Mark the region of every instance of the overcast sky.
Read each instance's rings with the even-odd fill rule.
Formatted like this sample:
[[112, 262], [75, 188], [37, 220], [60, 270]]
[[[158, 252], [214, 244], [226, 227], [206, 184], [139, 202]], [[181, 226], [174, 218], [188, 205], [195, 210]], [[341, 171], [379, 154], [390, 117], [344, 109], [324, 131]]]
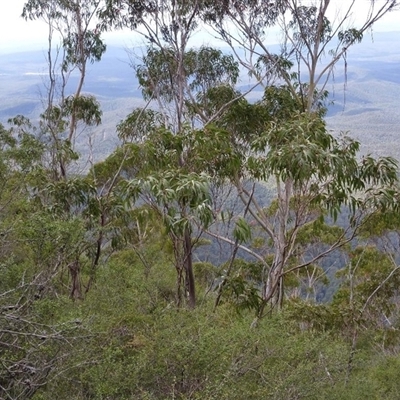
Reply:
[[[5, 53], [32, 49], [32, 50], [46, 49], [47, 27], [42, 21], [26, 21], [20, 17], [25, 0], [0, 0], [2, 3], [0, 10], [0, 53]], [[374, 26], [374, 32], [387, 31], [400, 31], [400, 10], [388, 14]], [[110, 44], [115, 44], [119, 43], [122, 48], [131, 43], [133, 37], [132, 33], [125, 33], [125, 36], [121, 32], [106, 36], [106, 42]], [[368, 7], [369, 0], [358, 0], [359, 6], [353, 18], [356, 20]], [[339, 6], [348, 0], [334, 0]]]

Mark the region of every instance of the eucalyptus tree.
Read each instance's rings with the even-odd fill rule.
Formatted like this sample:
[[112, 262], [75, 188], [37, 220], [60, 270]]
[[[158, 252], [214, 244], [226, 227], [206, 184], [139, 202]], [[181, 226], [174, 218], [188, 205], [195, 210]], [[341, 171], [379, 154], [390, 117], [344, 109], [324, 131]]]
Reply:
[[[195, 147], [194, 137], [201, 127], [201, 123], [206, 117], [206, 111], [201, 98], [212, 87], [229, 84], [237, 78], [237, 68], [231, 57], [223, 55], [221, 51], [206, 47], [196, 50], [190, 50], [184, 54], [184, 81], [180, 84], [185, 90], [179, 93], [175, 92], [176, 85], [171, 80], [171, 71], [175, 66], [175, 59], [173, 53], [165, 50], [161, 51], [150, 49], [144, 59], [145, 63], [137, 67], [137, 73], [145, 99], [156, 98], [159, 105], [158, 111], [146, 110], [136, 110], [119, 126], [121, 134], [124, 138], [140, 144], [147, 150], [141, 152], [141, 161], [145, 164], [138, 175], [143, 191], [144, 198], [152, 207], [156, 206], [165, 223], [173, 244], [178, 281], [177, 301], [180, 305], [180, 292], [182, 276], [186, 282], [189, 304], [192, 308], [195, 304], [195, 290], [192, 261], [192, 251], [194, 242], [192, 236], [193, 219], [197, 213], [203, 226], [208, 225], [210, 218], [210, 201], [206, 179], [205, 170], [198, 167], [197, 158], [199, 149]], [[174, 105], [184, 107], [184, 112], [177, 111]], [[171, 218], [176, 220], [171, 224]], [[148, 178], [143, 178], [144, 173]], [[180, 96], [184, 96], [180, 102]]]
[[[60, 246], [58, 256], [60, 263], [56, 262], [60, 270], [67, 266], [71, 279], [70, 296], [75, 299], [83, 297], [81, 275], [82, 263], [91, 248], [91, 235], [83, 233], [85, 228], [93, 230], [93, 218], [80, 219], [86, 215], [79, 213], [88, 208], [88, 202], [97, 196], [94, 185], [79, 177], [77, 171], [73, 169], [73, 162], [79, 159], [75, 143], [80, 133], [88, 127], [100, 125], [102, 114], [99, 103], [93, 96], [84, 94], [84, 88], [88, 63], [99, 62], [106, 49], [96, 15], [104, 4], [99, 0], [69, 1], [28, 0], [24, 5], [22, 15], [25, 19], [45, 21], [48, 28], [48, 40], [47, 59], [48, 73], [45, 82], [45, 96], [42, 100], [43, 110], [34, 134], [43, 145], [42, 164], [42, 179], [32, 186], [32, 196], [42, 208], [42, 214], [51, 213], [54, 220], [50, 224], [64, 226], [66, 230], [75, 225], [75, 242]], [[19, 129], [32, 130], [34, 124], [20, 120]], [[94, 239], [95, 247], [98, 240]], [[72, 86], [75, 81], [77, 86]]]
[[[56, 179], [66, 178], [68, 164], [79, 156], [74, 151], [75, 140], [78, 134], [79, 122], [85, 126], [98, 125], [101, 121], [101, 114], [100, 105], [93, 96], [82, 94], [87, 71], [87, 65], [100, 60], [106, 49], [105, 45], [101, 37], [101, 31], [97, 23], [96, 15], [102, 5], [102, 1], [96, 0], [75, 1], [75, 0], [64, 1], [28, 0], [24, 6], [22, 16], [26, 19], [35, 20], [39, 19], [45, 21], [48, 27], [48, 48], [47, 52], [48, 76], [44, 106], [44, 111], [41, 116], [41, 128], [43, 136], [48, 139], [50, 150], [50, 162]], [[74, 92], [70, 93], [68, 84], [76, 71], [78, 75], [78, 81]]]
[[[267, 303], [281, 304], [284, 296], [284, 278], [293, 273], [313, 266], [323, 257], [343, 247], [358, 235], [360, 229], [376, 212], [398, 207], [397, 164], [393, 158], [374, 158], [368, 155], [359, 157], [359, 143], [346, 136], [335, 137], [329, 133], [323, 119], [324, 107], [312, 112], [302, 112], [301, 92], [293, 97], [291, 89], [285, 86], [268, 86], [265, 91], [263, 99], [251, 105], [244, 99], [234, 104], [215, 126], [229, 133], [230, 160], [229, 168], [217, 170], [236, 186], [238, 195], [243, 203], [246, 218], [238, 218], [233, 238], [208, 230], [210, 235], [237, 247], [264, 265], [258, 281], [263, 282], [258, 310], [261, 316]], [[271, 179], [275, 184], [276, 196], [267, 206], [259, 191], [260, 185], [271, 184]], [[334, 221], [345, 208], [348, 219], [340, 228], [326, 225], [327, 217]], [[214, 139], [214, 148], [217, 153], [220, 143]]]
[[[264, 302], [280, 296], [279, 289], [283, 283], [282, 277], [296, 246], [296, 237], [301, 226], [310, 224], [327, 211], [337, 215], [341, 206], [351, 203], [352, 210], [365, 208], [360, 204], [368, 198], [372, 201], [373, 187], [384, 185], [388, 200], [392, 193], [389, 187], [397, 181], [394, 159], [375, 160], [369, 156], [357, 162], [359, 144], [347, 138], [335, 138], [328, 134], [323, 118], [327, 96], [326, 85], [339, 61], [344, 60], [346, 66], [346, 57], [352, 46], [361, 41], [366, 32], [387, 13], [394, 10], [399, 3], [394, 0], [371, 1], [364, 19], [358, 25], [351, 22], [360, 3], [355, 0], [347, 2], [336, 9], [334, 1], [322, 0], [309, 2], [297, 1], [261, 1], [239, 2], [229, 1], [202, 2], [201, 9], [203, 19], [230, 48], [241, 66], [248, 71], [253, 80], [264, 88], [264, 97], [260, 102], [267, 110], [263, 115], [264, 121], [254, 129], [258, 136], [250, 136], [247, 145], [248, 153], [240, 171], [233, 180], [244, 206], [253, 217], [260, 229], [265, 231], [273, 244], [273, 261], [265, 269], [264, 285], [262, 297]], [[258, 181], [274, 180], [277, 194], [273, 212], [265, 210], [259, 203], [256, 195], [246, 185], [247, 180]], [[276, 54], [268, 44], [269, 35], [275, 33], [277, 27], [282, 37], [281, 50]], [[349, 239], [349, 234], [342, 233], [341, 240], [335, 245], [341, 245]], [[250, 233], [250, 229], [241, 229], [243, 242]], [[356, 202], [354, 192], [365, 193]], [[307, 261], [292, 268], [309, 265]], [[272, 226], [265, 222], [273, 217]], [[267, 264], [262, 255], [259, 260]], [[249, 121], [249, 126], [254, 126], [253, 121]]]
[[[188, 200], [189, 179], [192, 183], [192, 200], [196, 198], [204, 205], [204, 177], [199, 170], [193, 170], [192, 155], [188, 140], [184, 139], [203, 126], [211, 119], [206, 113], [202, 101], [207, 91], [216, 86], [232, 86], [236, 83], [239, 73], [238, 66], [231, 56], [223, 54], [220, 50], [205, 46], [196, 49], [191, 47], [190, 40], [199, 27], [200, 21], [200, 1], [164, 1], [134, 3], [122, 0], [108, 1], [107, 5], [99, 15], [106, 26], [128, 27], [142, 35], [146, 46], [143, 56], [139, 60], [131, 59], [142, 90], [143, 97], [156, 112], [149, 110], [135, 110], [120, 127], [125, 138], [156, 148], [154, 143], [169, 143], [176, 155], [167, 162], [167, 154], [146, 152], [144, 154], [155, 159], [143, 159], [153, 170], [147, 170], [148, 180], [141, 179], [144, 191], [149, 199], [149, 187], [152, 194], [152, 206], [156, 205], [166, 224], [175, 250], [178, 281], [185, 275], [189, 304], [192, 308], [195, 304], [195, 292], [192, 262], [191, 213], [196, 208], [193, 202]], [[186, 220], [185, 225], [168, 223], [171, 212], [180, 220]], [[166, 198], [156, 194], [158, 186], [165, 188], [169, 194]], [[178, 185], [177, 177], [182, 178], [182, 186]], [[167, 181], [171, 184], [170, 188], [165, 187]], [[149, 178], [153, 182], [149, 186]], [[180, 191], [184, 187], [184, 193]]]

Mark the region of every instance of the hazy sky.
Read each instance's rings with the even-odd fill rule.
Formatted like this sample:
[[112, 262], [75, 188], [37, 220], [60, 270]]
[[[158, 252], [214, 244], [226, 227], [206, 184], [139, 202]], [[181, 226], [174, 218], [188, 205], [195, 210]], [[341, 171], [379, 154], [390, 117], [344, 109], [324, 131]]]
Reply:
[[[46, 49], [47, 27], [42, 21], [26, 21], [20, 17], [25, 0], [0, 0], [2, 4], [0, 8], [0, 53], [12, 52], [32, 49]], [[375, 32], [384, 31], [400, 31], [400, 10], [387, 14], [374, 28]], [[118, 41], [122, 47], [127, 45], [131, 41], [132, 33], [124, 35], [120, 32], [106, 37], [106, 42], [115, 44]], [[353, 18], [355, 19], [364, 12], [362, 11], [367, 9], [370, 0], [359, 0], [359, 7]], [[340, 7], [341, 4], [350, 0], [332, 0]]]

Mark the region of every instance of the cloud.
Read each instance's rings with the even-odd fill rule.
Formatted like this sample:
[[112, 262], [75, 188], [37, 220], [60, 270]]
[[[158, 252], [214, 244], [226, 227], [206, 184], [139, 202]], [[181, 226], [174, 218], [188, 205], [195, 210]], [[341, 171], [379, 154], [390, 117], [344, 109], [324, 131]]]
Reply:
[[46, 72], [27, 72], [22, 75], [26, 76], [48, 76], [48, 73]]
[[100, 76], [96, 78], [97, 81], [102, 82], [107, 82], [111, 83], [116, 82], [120, 82], [124, 80], [124, 79], [116, 77], [112, 77]]

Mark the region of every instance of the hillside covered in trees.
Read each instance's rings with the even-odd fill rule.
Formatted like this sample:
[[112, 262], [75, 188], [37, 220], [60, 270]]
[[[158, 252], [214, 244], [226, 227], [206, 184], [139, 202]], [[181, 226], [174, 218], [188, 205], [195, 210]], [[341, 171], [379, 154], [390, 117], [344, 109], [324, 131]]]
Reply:
[[[396, 0], [369, 1], [363, 22], [353, 22], [358, 1], [350, 1], [335, 10], [335, 3], [328, 0], [310, 1], [148, 0], [28, 0], [21, 13], [25, 19], [46, 21], [49, 28], [46, 77], [43, 85], [40, 118], [32, 120], [17, 114], [0, 127], [0, 274], [0, 399], [360, 399], [398, 399], [400, 395], [399, 276], [399, 184], [397, 160], [360, 151], [360, 143], [347, 132], [336, 136], [327, 127], [329, 101], [328, 84], [340, 62], [346, 73], [348, 54], [386, 13], [396, 11]], [[103, 112], [98, 98], [84, 90], [91, 64], [100, 62], [107, 49], [101, 35], [123, 27], [141, 35], [146, 45], [141, 56], [132, 57], [132, 68], [139, 85], [141, 100], [115, 127], [102, 126]], [[99, 158], [89, 136], [86, 152], [81, 152], [81, 136], [92, 129], [112, 130], [119, 139], [112, 153]], [[231, 51], [224, 52], [208, 43], [193, 47], [191, 38], [206, 28]], [[267, 45], [268, 31], [278, 27], [282, 35], [281, 47]], [[242, 85], [243, 75], [250, 77], [250, 84]]]

